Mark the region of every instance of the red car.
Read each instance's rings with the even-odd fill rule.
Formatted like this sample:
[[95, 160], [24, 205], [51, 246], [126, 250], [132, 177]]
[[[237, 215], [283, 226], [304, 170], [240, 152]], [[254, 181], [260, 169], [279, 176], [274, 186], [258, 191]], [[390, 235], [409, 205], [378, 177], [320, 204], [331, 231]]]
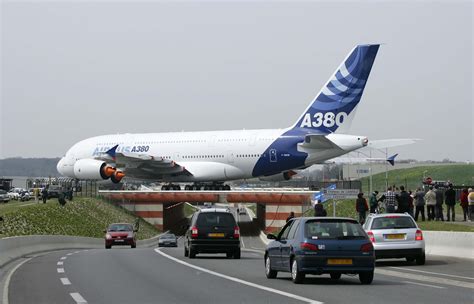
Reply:
[[132, 224], [126, 223], [115, 223], [110, 225], [105, 231], [104, 229], [105, 237], [105, 248], [110, 249], [114, 245], [129, 245], [133, 248], [136, 248], [136, 239], [135, 232], [138, 232], [134, 228]]

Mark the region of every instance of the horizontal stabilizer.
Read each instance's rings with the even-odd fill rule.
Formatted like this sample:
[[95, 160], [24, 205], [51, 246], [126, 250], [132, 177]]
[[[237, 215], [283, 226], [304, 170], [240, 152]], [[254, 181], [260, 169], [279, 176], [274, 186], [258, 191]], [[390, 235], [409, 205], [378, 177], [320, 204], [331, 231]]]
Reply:
[[330, 149], [340, 149], [340, 147], [338, 146], [324, 135], [316, 134], [310, 134], [305, 136], [305, 140], [304, 142], [299, 144], [300, 147], [308, 149], [325, 149], [323, 150]]
[[420, 139], [385, 139], [383, 140], [373, 140], [369, 141], [368, 146], [370, 148], [378, 149], [382, 149], [400, 146], [412, 144], [416, 143], [416, 142], [422, 140]]

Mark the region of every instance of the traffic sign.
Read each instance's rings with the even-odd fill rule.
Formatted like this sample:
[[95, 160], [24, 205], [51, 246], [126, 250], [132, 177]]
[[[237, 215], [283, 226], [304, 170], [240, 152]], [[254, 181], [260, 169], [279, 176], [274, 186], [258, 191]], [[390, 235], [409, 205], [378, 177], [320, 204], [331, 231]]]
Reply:
[[358, 189], [323, 189], [323, 193], [326, 199], [350, 199], [357, 198], [357, 196], [360, 192], [360, 190]]

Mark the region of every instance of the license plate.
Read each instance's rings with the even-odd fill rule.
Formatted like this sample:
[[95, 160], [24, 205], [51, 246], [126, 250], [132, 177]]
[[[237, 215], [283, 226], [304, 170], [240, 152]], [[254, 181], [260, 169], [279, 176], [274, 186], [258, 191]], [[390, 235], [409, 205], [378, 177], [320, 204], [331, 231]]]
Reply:
[[208, 236], [211, 237], [224, 237], [224, 233], [209, 233]]
[[124, 240], [122, 239], [116, 239], [115, 242], [124, 242]]
[[386, 239], [403, 239], [405, 238], [405, 234], [388, 234], [387, 236], [386, 234]]
[[353, 264], [352, 259], [328, 259], [327, 262], [328, 265], [351, 265]]

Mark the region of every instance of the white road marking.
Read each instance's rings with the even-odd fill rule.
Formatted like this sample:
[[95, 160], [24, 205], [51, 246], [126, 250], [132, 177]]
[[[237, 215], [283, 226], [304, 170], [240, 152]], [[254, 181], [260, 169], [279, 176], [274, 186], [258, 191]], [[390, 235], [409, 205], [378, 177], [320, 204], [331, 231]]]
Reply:
[[69, 256], [73, 254], [74, 253], [70, 253], [66, 254], [66, 256]]
[[61, 281], [63, 285], [71, 285], [71, 283], [68, 278], [60, 278]]
[[14, 267], [8, 274], [5, 280], [5, 283], [3, 293], [3, 301], [1, 301], [5, 304], [9, 304], [8, 293], [9, 295], [9, 285], [11, 278], [17, 269], [27, 262], [31, 260], [33, 258], [28, 258], [26, 259]]
[[414, 280], [432, 283], [439, 284], [449, 285], [457, 287], [462, 287], [467, 288], [474, 289], [474, 283], [443, 278], [416, 274], [399, 272], [395, 271], [378, 268], [376, 268], [375, 273], [383, 275], [399, 277], [401, 278]]
[[297, 295], [286, 292], [272, 288], [250, 282], [244, 280], [229, 276], [213, 271], [191, 264], [171, 256], [163, 252], [158, 248], [155, 249], [155, 251], [164, 257], [186, 266], [212, 275], [226, 279], [232, 281], [245, 285], [259, 289], [273, 293], [290, 298], [304, 302], [314, 304], [322, 304], [323, 302], [318, 301]]
[[394, 267], [390, 267], [390, 268], [403, 270], [403, 271], [407, 270], [410, 271], [423, 273], [440, 275], [450, 277], [466, 279], [470, 280], [474, 280], [474, 277], [469, 277], [454, 275], [447, 274], [434, 272], [425, 271], [412, 269], [410, 268]]
[[74, 254], [76, 254], [82, 251], [75, 251]]
[[87, 301], [78, 293], [70, 293], [71, 296], [77, 304], [87, 304]]
[[64, 273], [64, 271], [65, 273], [64, 268], [57, 268], [57, 272], [60, 273]]
[[417, 285], [429, 287], [441, 289], [445, 289], [445, 287], [438, 286], [427, 284], [420, 283], [408, 281], [402, 281], [405, 283]]
[[61, 261], [57, 262], [58, 267], [59, 266], [62, 266], [64, 262], [62, 261]]
[[245, 248], [245, 244], [243, 240], [243, 238], [241, 238], [242, 247]]
[[61, 260], [66, 260], [67, 258], [68, 257], [64, 257], [64, 256], [59, 259]]
[[242, 249], [243, 251], [255, 253], [262, 255], [265, 253], [263, 250], [255, 249], [244, 248], [246, 249]]

